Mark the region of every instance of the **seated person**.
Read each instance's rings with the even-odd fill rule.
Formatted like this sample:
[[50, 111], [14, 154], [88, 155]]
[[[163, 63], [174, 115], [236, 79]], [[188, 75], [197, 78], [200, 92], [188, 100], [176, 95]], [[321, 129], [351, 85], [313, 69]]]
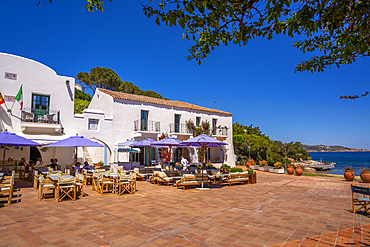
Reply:
[[41, 158], [38, 158], [38, 161], [36, 162], [36, 166], [43, 166], [44, 164], [44, 163]]
[[26, 159], [24, 156], [21, 160], [21, 162], [19, 162], [18, 166], [23, 167], [25, 166]]
[[74, 165], [76, 166], [74, 167], [76, 172], [80, 172], [81, 168], [80, 169], [81, 164], [82, 163], [78, 162]]
[[87, 161], [85, 161], [83, 166], [82, 169], [86, 169], [86, 170], [90, 169], [90, 166]]
[[51, 165], [50, 163], [50, 167], [54, 170], [56, 170], [58, 168], [57, 165], [57, 163], [53, 160], [55, 159], [50, 159]]
[[30, 171], [30, 167], [31, 169], [33, 166], [34, 165], [32, 160], [28, 161], [30, 162], [25, 166], [25, 171]]

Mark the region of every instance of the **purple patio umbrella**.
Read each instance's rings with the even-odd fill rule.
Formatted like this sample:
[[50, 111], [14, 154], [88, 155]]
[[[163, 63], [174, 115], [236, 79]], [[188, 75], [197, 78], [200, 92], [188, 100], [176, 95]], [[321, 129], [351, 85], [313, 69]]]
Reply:
[[90, 140], [81, 136], [76, 135], [63, 140], [58, 141], [54, 143], [50, 144], [44, 147], [75, 147], [76, 149], [76, 154], [75, 159], [77, 163], [77, 147], [104, 147], [104, 145], [98, 143]]
[[2, 171], [4, 172], [5, 160], [6, 146], [40, 146], [42, 145], [38, 143], [30, 140], [26, 138], [19, 136], [13, 133], [6, 131], [2, 131], [4, 132], [0, 132], [0, 145], [4, 146], [3, 161]]
[[200, 189], [204, 189], [203, 186], [203, 172], [205, 165], [205, 148], [208, 147], [220, 147], [228, 144], [226, 143], [225, 143], [209, 136], [204, 134], [202, 134], [193, 138], [182, 142], [179, 146], [184, 146], [201, 147], [202, 149], [203, 154], [202, 167], [202, 188]]
[[139, 142], [137, 142], [134, 140], [128, 140], [128, 141], [121, 143], [120, 143], [116, 146], [130, 146], [131, 150], [130, 154], [131, 166], [131, 171], [132, 169], [132, 148], [134, 147], [129, 145], [134, 145], [138, 143]]
[[[151, 147], [151, 144], [156, 140], [150, 139], [152, 138], [149, 138], [145, 139], [139, 142], [129, 145], [131, 147]], [[150, 157], [150, 149], [149, 151], [149, 159]], [[144, 156], [145, 158], [145, 153]], [[145, 163], [146, 165], [146, 162]]]
[[156, 141], [152, 143], [152, 146], [156, 146], [160, 147], [167, 146], [169, 149], [170, 153], [169, 157], [171, 161], [171, 157], [172, 153], [171, 148], [174, 146], [179, 146], [182, 142], [176, 138], [174, 137], [167, 137], [161, 140], [157, 141]]

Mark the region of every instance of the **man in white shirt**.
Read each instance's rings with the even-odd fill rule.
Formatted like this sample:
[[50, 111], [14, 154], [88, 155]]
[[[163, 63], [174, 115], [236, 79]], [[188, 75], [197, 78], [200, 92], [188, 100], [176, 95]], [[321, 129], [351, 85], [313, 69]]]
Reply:
[[182, 155], [181, 157], [181, 164], [182, 166], [184, 171], [188, 169], [187, 168], [188, 163], [187, 159], [185, 159]]
[[41, 158], [38, 158], [38, 161], [36, 162], [36, 166], [43, 166], [43, 162]]

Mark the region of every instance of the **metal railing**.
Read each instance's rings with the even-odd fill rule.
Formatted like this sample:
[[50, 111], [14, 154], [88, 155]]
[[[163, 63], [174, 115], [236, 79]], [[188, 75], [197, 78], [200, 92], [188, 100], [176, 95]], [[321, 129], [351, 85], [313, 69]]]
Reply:
[[188, 134], [192, 134], [192, 132], [185, 123], [170, 123], [170, 133], [177, 133]]
[[32, 109], [28, 107], [24, 107], [22, 111], [21, 120], [23, 122], [32, 122], [45, 123], [60, 124], [60, 111], [58, 110], [48, 110]]
[[140, 120], [135, 120], [134, 123], [134, 131], [141, 131], [156, 132], [160, 132], [160, 121], [156, 121], [146, 120], [148, 121]]
[[227, 136], [227, 132], [228, 130], [224, 128], [220, 129], [218, 129], [214, 130], [213, 135], [220, 136]]

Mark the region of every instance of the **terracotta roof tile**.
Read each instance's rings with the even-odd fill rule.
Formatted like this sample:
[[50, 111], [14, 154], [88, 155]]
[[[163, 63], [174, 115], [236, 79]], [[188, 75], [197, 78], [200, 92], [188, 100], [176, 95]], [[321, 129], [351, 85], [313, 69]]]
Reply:
[[127, 100], [142, 102], [154, 104], [166, 106], [173, 107], [189, 109], [200, 111], [210, 112], [228, 115], [232, 115], [233, 114], [227, 112], [215, 109], [208, 108], [184, 102], [172, 100], [168, 100], [155, 98], [146, 96], [131, 94], [114, 91], [98, 88], [98, 90], [102, 92], [107, 94], [116, 99], [120, 99]]

